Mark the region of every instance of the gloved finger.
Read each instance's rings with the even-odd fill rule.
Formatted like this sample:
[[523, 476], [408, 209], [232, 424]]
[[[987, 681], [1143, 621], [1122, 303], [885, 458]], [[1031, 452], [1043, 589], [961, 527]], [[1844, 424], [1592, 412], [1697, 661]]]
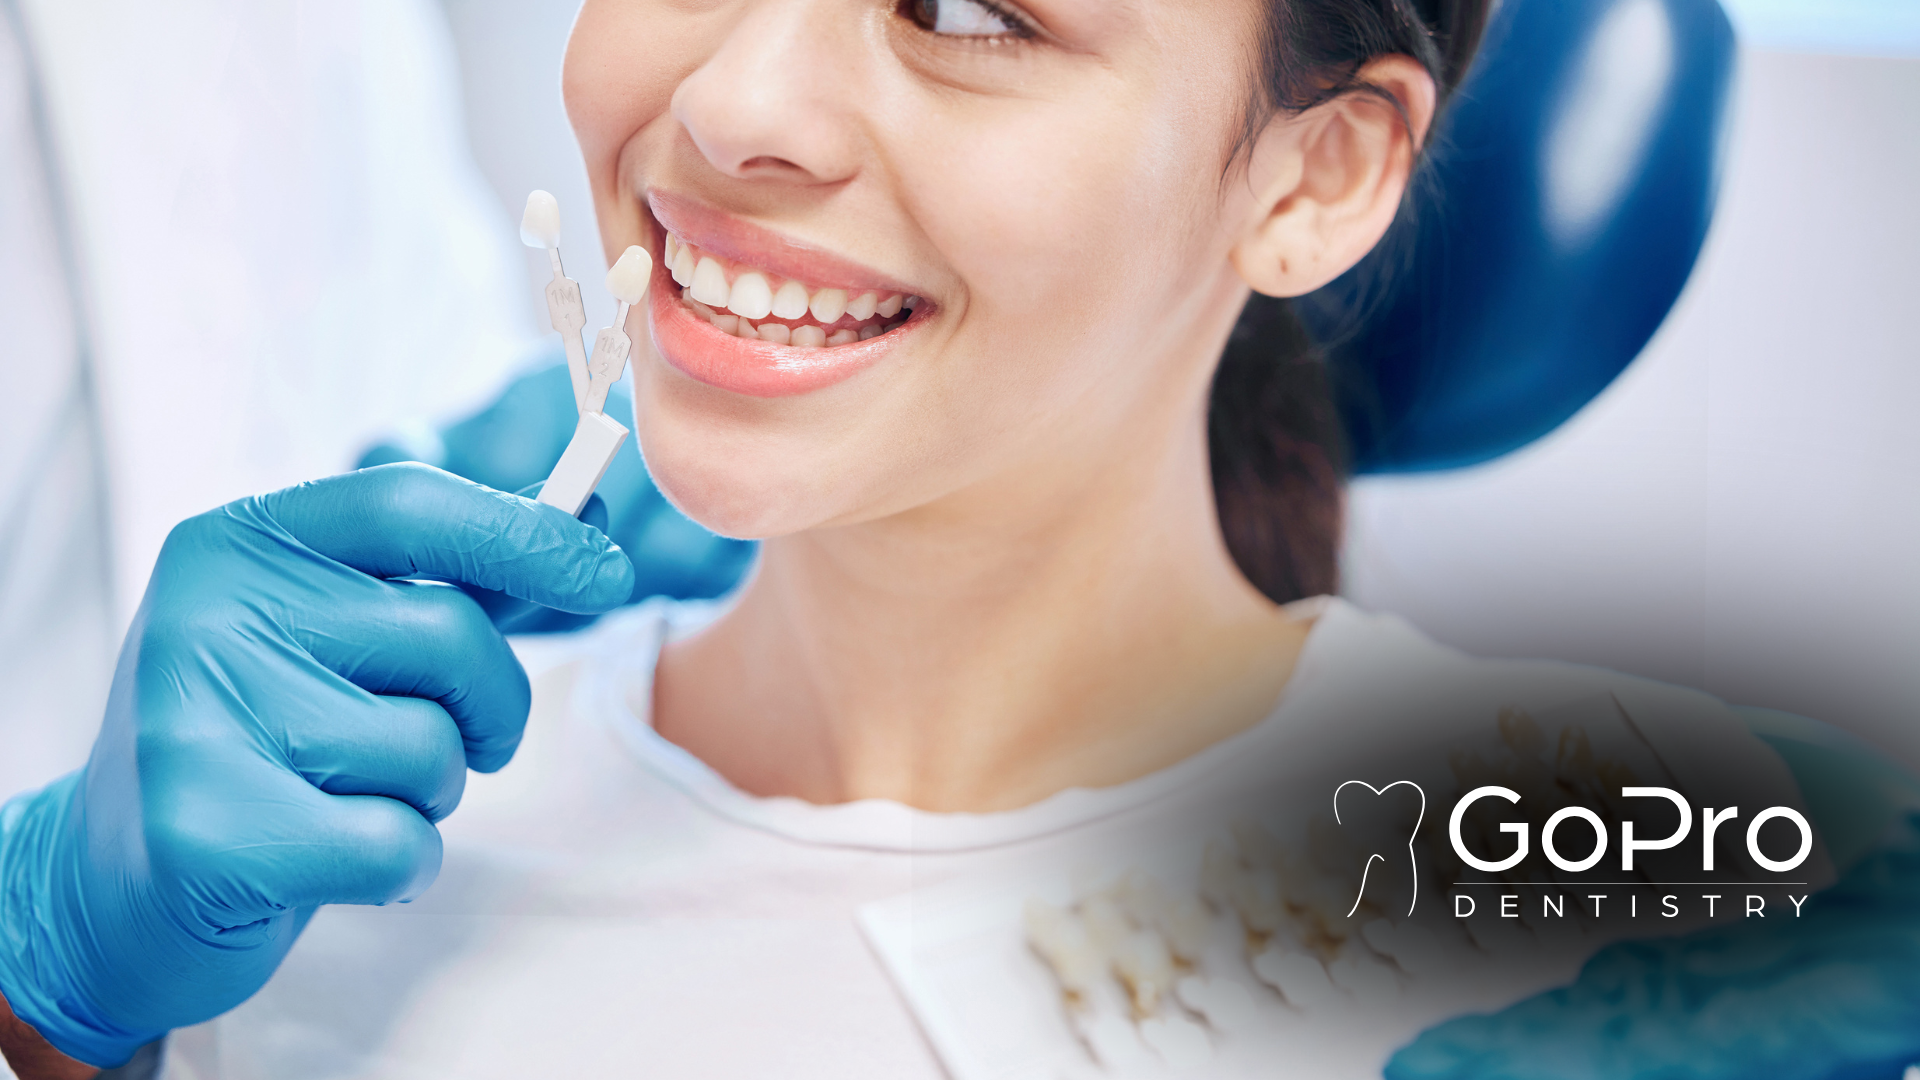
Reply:
[[271, 907], [277, 912], [330, 903], [377, 905], [416, 898], [436, 879], [443, 857], [443, 844], [438, 829], [407, 804], [379, 796], [332, 796], [307, 788], [325, 803], [314, 816], [309, 829], [275, 831], [285, 848], [304, 844], [311, 856], [304, 859], [275, 859], [265, 852], [249, 851], [246, 858], [262, 863], [250, 872], [255, 880], [277, 880]]
[[[591, 622], [592, 616], [573, 613], [562, 613], [500, 592], [463, 585], [464, 591], [474, 598], [500, 631], [507, 634], [573, 629]], [[591, 496], [579, 516], [581, 522], [604, 533], [608, 530], [610, 515], [605, 500], [596, 494]], [[540, 481], [514, 493], [528, 499], [536, 498], [544, 483]]]
[[489, 489], [428, 466], [401, 462], [306, 483], [234, 505], [253, 504], [306, 547], [368, 575], [384, 578], [429, 578], [488, 589], [564, 611], [603, 612], [625, 603], [632, 591], [634, 570], [626, 555], [603, 534], [555, 508]]
[[[590, 496], [578, 517], [581, 522], [604, 534], [608, 533], [610, 513], [607, 503], [600, 495], [596, 494]], [[535, 494], [522, 497], [537, 498], [539, 489], [544, 485], [534, 485], [532, 489]]]
[[382, 599], [376, 611], [357, 603], [293, 631], [297, 641], [317, 663], [372, 694], [423, 698], [439, 703], [457, 726], [470, 768], [489, 773], [505, 765], [517, 747], [532, 703], [529, 679], [507, 643], [476, 603], [459, 589], [431, 583], [399, 581], [380, 586]]
[[[176, 882], [195, 893], [218, 933], [327, 903], [382, 904], [419, 895], [436, 878], [444, 851], [438, 830], [407, 803], [379, 796], [328, 794], [263, 759], [230, 763], [218, 785], [204, 783], [205, 755], [190, 747], [149, 747], [143, 743], [144, 839], [157, 880]], [[212, 745], [199, 748], [217, 753], [227, 748]]]
[[303, 725], [289, 735], [289, 764], [312, 785], [332, 795], [377, 795], [406, 802], [430, 822], [439, 823], [457, 807], [464, 790], [467, 762], [460, 730], [448, 712], [434, 701], [410, 697], [367, 696], [335, 704], [327, 723]]

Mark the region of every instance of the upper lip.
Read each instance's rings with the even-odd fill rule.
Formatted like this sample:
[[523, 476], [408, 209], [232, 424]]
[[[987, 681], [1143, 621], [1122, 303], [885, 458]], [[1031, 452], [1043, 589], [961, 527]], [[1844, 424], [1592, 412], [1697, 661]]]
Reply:
[[651, 188], [646, 195], [653, 216], [662, 227], [705, 253], [716, 254], [732, 262], [799, 281], [810, 287], [843, 288], [853, 295], [866, 291], [920, 295], [912, 287], [904, 286], [877, 271], [762, 226], [738, 218], [691, 198]]

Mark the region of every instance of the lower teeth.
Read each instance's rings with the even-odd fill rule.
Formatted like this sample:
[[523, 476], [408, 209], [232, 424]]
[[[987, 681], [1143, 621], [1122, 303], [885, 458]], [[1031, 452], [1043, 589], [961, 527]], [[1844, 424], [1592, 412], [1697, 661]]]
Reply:
[[868, 340], [904, 325], [905, 318], [886, 324], [873, 323], [857, 328], [847, 327], [827, 333], [824, 328], [812, 325], [789, 327], [783, 323], [770, 321], [756, 326], [731, 312], [719, 311], [686, 295], [684, 289], [680, 298], [692, 311], [723, 332], [744, 338], [801, 348], [842, 345]]

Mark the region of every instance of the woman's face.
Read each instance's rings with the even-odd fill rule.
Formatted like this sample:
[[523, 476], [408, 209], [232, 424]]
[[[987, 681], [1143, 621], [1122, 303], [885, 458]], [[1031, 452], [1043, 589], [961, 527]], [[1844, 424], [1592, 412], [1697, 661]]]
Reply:
[[657, 260], [651, 294], [628, 328], [649, 324], [652, 348], [635, 348], [635, 419], [643, 452], [660, 487], [691, 517], [724, 534], [758, 538], [964, 504], [970, 493], [1005, 503], [1009, 492], [1054, 493], [1156, 434], [1197, 425], [1213, 363], [1246, 292], [1227, 255], [1252, 210], [1249, 186], [1226, 169], [1243, 122], [1259, 0], [875, 0], [586, 0], [569, 48], [564, 85], [609, 253], [639, 243]]

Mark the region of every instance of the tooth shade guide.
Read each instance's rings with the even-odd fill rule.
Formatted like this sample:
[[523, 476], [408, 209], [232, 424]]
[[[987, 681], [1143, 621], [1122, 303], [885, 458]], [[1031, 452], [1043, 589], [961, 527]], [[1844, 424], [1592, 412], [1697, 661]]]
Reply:
[[530, 247], [547, 249], [551, 251], [558, 247], [560, 234], [560, 220], [557, 199], [545, 190], [535, 190], [529, 194], [523, 213], [521, 236], [523, 243]]
[[552, 278], [539, 285], [547, 306], [550, 326], [562, 339], [570, 382], [577, 410], [585, 411], [591, 394], [590, 358], [581, 334], [588, 324], [578, 283], [566, 276], [559, 247], [560, 219], [557, 200], [548, 192], [537, 189], [528, 195], [521, 224], [521, 238], [527, 246], [546, 249]]
[[[652, 257], [643, 247], [630, 246], [622, 253], [608, 273], [606, 281], [607, 289], [620, 303], [623, 309], [639, 302], [647, 290], [652, 270]], [[621, 325], [621, 321], [616, 321], [615, 326]]]

